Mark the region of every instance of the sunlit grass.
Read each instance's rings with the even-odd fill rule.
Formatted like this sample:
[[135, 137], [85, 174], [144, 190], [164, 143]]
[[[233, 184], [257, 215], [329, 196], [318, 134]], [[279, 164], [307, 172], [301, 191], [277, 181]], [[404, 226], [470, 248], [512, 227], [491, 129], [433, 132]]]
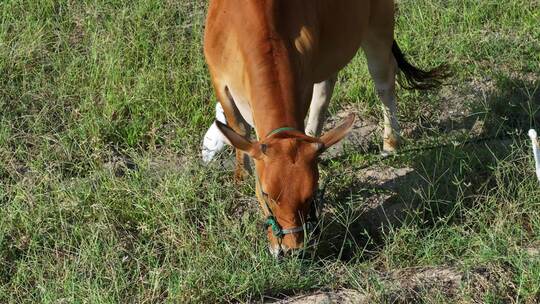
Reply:
[[[404, 154], [383, 160], [373, 148], [367, 152], [347, 148], [344, 155], [322, 162], [320, 172], [327, 186], [328, 214], [323, 225], [323, 234], [339, 240], [313, 257], [275, 261], [268, 252], [257, 203], [253, 198], [253, 179], [234, 186], [228, 165], [201, 166], [198, 155], [201, 138], [213, 118], [214, 98], [202, 52], [202, 35], [206, 3], [193, 1], [32, 1], [16, 0], [0, 2], [0, 303], [66, 302], [119, 303], [144, 302], [246, 302], [346, 287], [361, 290], [375, 301], [389, 301], [381, 275], [403, 268], [453, 266], [468, 274], [481, 267], [496, 273], [494, 286], [481, 290], [465, 284], [452, 301], [500, 302], [510, 299], [533, 304], [540, 294], [540, 260], [532, 253], [540, 247], [540, 191], [534, 173], [524, 130], [538, 126], [540, 57], [539, 4], [534, 1], [400, 1], [396, 38], [413, 62], [423, 67], [449, 62], [454, 74], [450, 85], [437, 92], [421, 93], [398, 90], [400, 117], [406, 127]], [[340, 75], [331, 113], [350, 105], [365, 118], [380, 119], [381, 112], [361, 53]], [[394, 204], [409, 203], [418, 206], [397, 223], [378, 234], [361, 225], [354, 225], [372, 196], [396, 194]], [[374, 165], [413, 168], [416, 177], [392, 191], [357, 182], [357, 172]], [[465, 128], [451, 128], [459, 122], [439, 120], [451, 111], [462, 111], [471, 125], [479, 120], [479, 135]], [[461, 145], [465, 140], [493, 136], [508, 139]], [[424, 294], [424, 302], [444, 302], [444, 295]], [[369, 139], [374, 147], [380, 145], [380, 133]], [[443, 143], [449, 146], [422, 150]]]

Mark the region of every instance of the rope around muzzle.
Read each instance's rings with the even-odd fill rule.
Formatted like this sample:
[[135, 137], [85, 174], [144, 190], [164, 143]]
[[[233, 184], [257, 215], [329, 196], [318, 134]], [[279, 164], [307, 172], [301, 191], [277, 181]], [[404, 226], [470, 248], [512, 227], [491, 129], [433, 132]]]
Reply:
[[[312, 230], [316, 225], [318, 221], [317, 210], [317, 201], [322, 200], [322, 196], [318, 191], [316, 194], [314, 199], [311, 204], [310, 211], [308, 217], [306, 221], [303, 225], [285, 229], [280, 225], [273, 213], [267, 200], [267, 195], [264, 191], [262, 185], [256, 172], [255, 173], [255, 178], [260, 191], [262, 199], [269, 214], [266, 219], [264, 225], [264, 230], [271, 228], [273, 235], [277, 238], [281, 240], [285, 235], [303, 232], [307, 230]], [[268, 133], [269, 134], [265, 137], [269, 137], [286, 131], [300, 131], [296, 129], [291, 127], [282, 127], [274, 130]]]
[[262, 199], [269, 214], [266, 218], [264, 225], [265, 230], [271, 228], [273, 234], [276, 238], [281, 239], [288, 234], [292, 234], [311, 230], [316, 226], [318, 222], [317, 209], [318, 201], [323, 199], [321, 193], [325, 193], [318, 191], [314, 199], [311, 204], [309, 213], [307, 219], [303, 225], [285, 229], [280, 225], [272, 211], [265, 195], [266, 195], [263, 189], [257, 174], [255, 174], [256, 180], [260, 190]]

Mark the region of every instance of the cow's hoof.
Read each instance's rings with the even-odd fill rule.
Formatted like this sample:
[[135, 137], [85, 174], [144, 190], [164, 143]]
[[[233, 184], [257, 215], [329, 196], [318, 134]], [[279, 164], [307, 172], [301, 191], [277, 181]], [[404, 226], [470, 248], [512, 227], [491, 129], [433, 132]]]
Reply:
[[389, 136], [384, 138], [383, 141], [383, 149], [381, 153], [382, 157], [387, 157], [392, 155], [396, 155], [401, 144], [401, 139], [399, 135], [391, 135]]
[[384, 151], [381, 151], [380, 155], [384, 158], [385, 158], [396, 155], [397, 153], [397, 151], [388, 151], [382, 150]]

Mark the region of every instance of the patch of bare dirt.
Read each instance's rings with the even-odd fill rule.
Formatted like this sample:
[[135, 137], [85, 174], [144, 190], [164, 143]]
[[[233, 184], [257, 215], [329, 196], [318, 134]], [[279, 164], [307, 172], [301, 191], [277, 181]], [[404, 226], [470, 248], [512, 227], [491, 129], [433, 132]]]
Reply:
[[167, 173], [174, 172], [181, 172], [185, 170], [195, 163], [200, 162], [198, 155], [192, 156], [176, 154], [171, 151], [163, 151], [154, 154], [149, 157], [133, 157], [129, 155], [112, 150], [108, 152], [103, 163], [103, 168], [109, 171], [118, 177], [122, 177], [132, 171], [137, 171], [141, 168], [146, 168], [156, 176], [161, 176]]
[[440, 266], [442, 267], [423, 267], [403, 269], [384, 273], [373, 274], [376, 280], [382, 283], [382, 293], [375, 292], [371, 295], [365, 292], [348, 289], [328, 292], [319, 291], [312, 294], [293, 297], [282, 300], [276, 303], [283, 304], [300, 304], [355, 303], [418, 303], [423, 298], [438, 295], [444, 296], [448, 300], [456, 299], [462, 291], [467, 290], [475, 297], [473, 301], [481, 303], [483, 295], [488, 292], [502, 295], [511, 293], [512, 286], [508, 285], [504, 278], [508, 275], [504, 270], [490, 269], [479, 267], [467, 273], [462, 272], [452, 267]]
[[129, 171], [136, 171], [138, 168], [137, 164], [128, 156], [115, 153], [109, 156], [107, 162], [104, 162], [103, 167], [113, 173], [117, 177], [122, 177]]
[[363, 151], [367, 151], [377, 146], [374, 142], [375, 135], [382, 131], [377, 120], [372, 117], [366, 117], [360, 114], [358, 110], [351, 106], [348, 106], [334, 116], [328, 118], [323, 129], [323, 134], [330, 130], [346, 118], [349, 114], [354, 113], [356, 118], [351, 131], [345, 138], [326, 151], [323, 156], [326, 158], [333, 158], [342, 154], [343, 154], [345, 147], [350, 146]]
[[524, 251], [531, 257], [540, 257], [540, 246], [536, 245], [538, 246], [529, 246], [524, 248]]
[[352, 176], [351, 184], [339, 184], [335, 190], [332, 185], [327, 191], [328, 195], [325, 200], [322, 216], [324, 224], [316, 252], [318, 257], [338, 257], [345, 260], [353, 257], [364, 248], [367, 242], [377, 243], [381, 241], [384, 234], [391, 227], [399, 227], [405, 222], [406, 218], [417, 206], [412, 198], [413, 190], [423, 186], [423, 182], [415, 170], [409, 167], [396, 168], [378, 163], [365, 168], [343, 173]]
[[431, 268], [416, 268], [399, 270], [388, 274], [384, 281], [389, 293], [388, 297], [392, 299], [392, 302], [409, 302], [418, 298], [421, 294], [432, 293], [436, 293], [443, 294], [447, 297], [451, 297], [455, 296], [463, 279], [463, 275], [455, 269], [448, 267], [435, 267]]
[[191, 164], [195, 163], [200, 160], [195, 157], [175, 154], [171, 153], [160, 155], [150, 159], [148, 165], [149, 169], [157, 173], [158, 174], [162, 174], [166, 172], [179, 172], [183, 170]]
[[472, 104], [478, 105], [482, 104], [486, 104], [488, 99], [496, 92], [496, 82], [491, 78], [484, 78], [473, 79], [464, 84], [455, 85], [455, 84], [442, 87], [439, 93], [440, 102], [435, 106], [427, 103], [424, 109], [419, 109], [418, 117], [414, 120], [408, 120], [408, 116], [401, 119], [402, 134], [407, 138], [422, 138], [427, 133], [437, 134], [443, 132], [448, 135], [452, 132], [466, 132], [473, 136], [477, 136], [481, 134], [485, 131], [483, 122], [477, 113], [473, 109]]
[[407, 214], [416, 207], [403, 198], [407, 197], [413, 189], [420, 187], [420, 178], [412, 168], [407, 167], [397, 168], [376, 164], [367, 168], [354, 172], [358, 182], [368, 189], [378, 189], [381, 191], [368, 191], [363, 194], [364, 198], [362, 206], [361, 225], [366, 229], [372, 233], [378, 234], [385, 231], [383, 230], [390, 226], [399, 226], [404, 220]]
[[409, 176], [414, 172], [413, 168], [406, 167], [402, 168], [396, 168], [385, 166], [376, 165], [365, 169], [358, 171], [357, 176], [360, 180], [366, 183], [378, 186], [379, 187], [390, 190], [396, 190], [400, 186], [400, 182]]
[[295, 297], [277, 302], [277, 303], [282, 304], [331, 304], [335, 303], [344, 304], [355, 304], [370, 303], [368, 297], [357, 291], [351, 290], [340, 290], [342, 291], [330, 292], [318, 292], [314, 294], [310, 295], [301, 296]]
[[256, 213], [261, 212], [260, 206], [258, 201], [254, 194], [253, 196], [245, 197], [241, 197], [235, 200], [235, 205], [233, 206], [232, 213], [232, 217], [240, 219], [245, 215], [243, 214], [252, 213]]
[[408, 138], [418, 138], [423, 137], [425, 133], [431, 131], [437, 134], [443, 132], [449, 136], [456, 133], [463, 133], [472, 138], [490, 134], [493, 128], [490, 124], [500, 125], [501, 121], [491, 121], [498, 116], [504, 120], [508, 116], [514, 116], [513, 111], [520, 111], [530, 106], [527, 100], [537, 104], [539, 100], [538, 87], [539, 76], [534, 73], [525, 73], [512, 70], [506, 67], [500, 67], [498, 77], [483, 76], [470, 79], [458, 84], [450, 84], [441, 88], [438, 94], [441, 101], [435, 106], [426, 105], [425, 109], [420, 111], [420, 118], [416, 121], [402, 121], [403, 134]]

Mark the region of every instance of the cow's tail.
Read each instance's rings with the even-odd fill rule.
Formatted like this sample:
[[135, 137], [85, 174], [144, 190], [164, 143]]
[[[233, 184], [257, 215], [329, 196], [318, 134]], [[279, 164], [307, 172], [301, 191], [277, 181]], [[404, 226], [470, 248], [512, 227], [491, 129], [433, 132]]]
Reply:
[[427, 90], [439, 87], [443, 82], [444, 79], [450, 76], [447, 66], [443, 64], [433, 69], [426, 71], [418, 68], [414, 66], [408, 61], [395, 40], [394, 41], [392, 47], [392, 52], [397, 62], [397, 64], [402, 73], [398, 78], [398, 82], [403, 88], [410, 89]]

